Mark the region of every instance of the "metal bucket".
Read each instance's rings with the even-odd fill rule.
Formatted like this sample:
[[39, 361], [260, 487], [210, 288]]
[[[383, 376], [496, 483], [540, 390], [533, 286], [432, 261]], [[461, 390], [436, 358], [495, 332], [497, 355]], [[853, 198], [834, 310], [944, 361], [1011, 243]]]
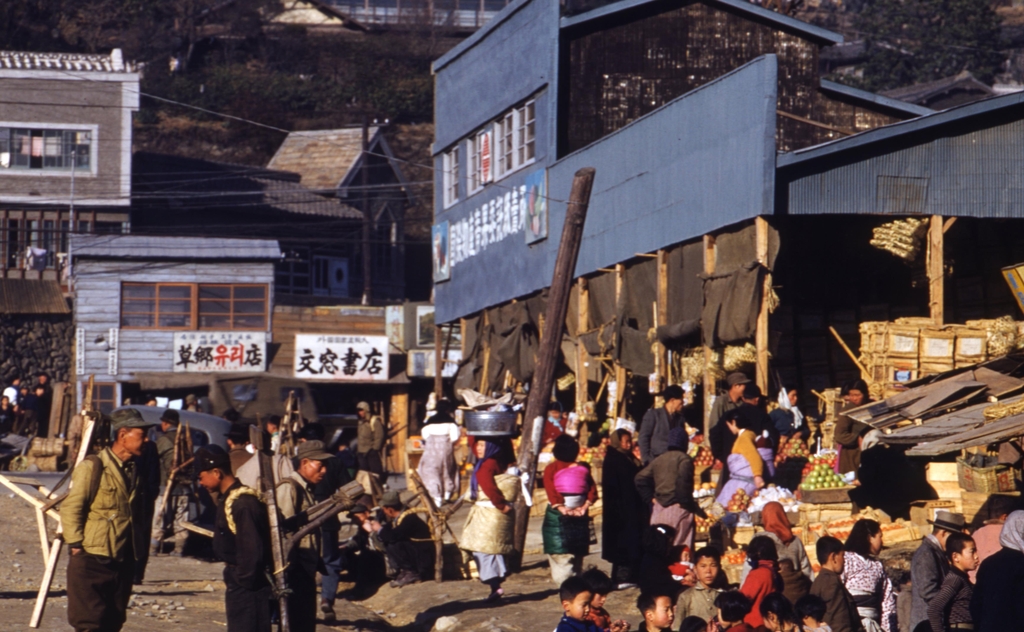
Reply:
[[468, 435], [479, 437], [511, 437], [517, 434], [516, 424], [518, 416], [517, 412], [491, 411], [464, 411], [464, 424]]

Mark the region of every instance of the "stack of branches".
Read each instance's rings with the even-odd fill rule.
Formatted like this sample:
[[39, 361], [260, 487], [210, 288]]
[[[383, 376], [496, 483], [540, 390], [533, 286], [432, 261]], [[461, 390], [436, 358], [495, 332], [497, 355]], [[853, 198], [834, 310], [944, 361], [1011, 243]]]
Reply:
[[921, 251], [923, 240], [928, 228], [927, 219], [908, 218], [886, 223], [873, 229], [873, 236], [870, 242], [871, 246], [887, 251], [909, 263], [917, 259]]

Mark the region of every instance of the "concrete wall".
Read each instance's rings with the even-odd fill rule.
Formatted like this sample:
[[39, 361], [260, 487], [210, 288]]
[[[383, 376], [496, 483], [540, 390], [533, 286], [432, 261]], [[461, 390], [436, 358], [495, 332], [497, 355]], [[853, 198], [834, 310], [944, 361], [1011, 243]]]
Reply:
[[[523, 231], [492, 241], [484, 239], [476, 254], [452, 266], [450, 281], [435, 284], [437, 322], [448, 322], [487, 307], [533, 292], [550, 285], [573, 174], [581, 167], [592, 166], [597, 170], [576, 276], [591, 274], [599, 268], [699, 236], [707, 232], [772, 211], [774, 200], [775, 127], [777, 92], [777, 66], [775, 56], [765, 56], [679, 98], [584, 149], [553, 164], [547, 172], [550, 217], [547, 239], [528, 246]], [[483, 205], [463, 203], [438, 216], [438, 221], [448, 220], [451, 225], [475, 213]], [[509, 186], [516, 187], [538, 166], [506, 179]], [[480, 195], [481, 202], [499, 195], [485, 189]]]
[[[74, 201], [76, 206], [105, 205], [129, 206], [130, 202], [132, 112], [138, 109], [139, 95], [138, 75], [131, 73], [84, 73], [6, 70], [0, 73], [0, 91], [4, 95], [0, 107], [0, 127], [92, 130], [94, 146], [90, 168], [76, 168], [74, 176]], [[15, 169], [0, 169], [0, 203], [67, 204], [71, 196], [71, 171]]]

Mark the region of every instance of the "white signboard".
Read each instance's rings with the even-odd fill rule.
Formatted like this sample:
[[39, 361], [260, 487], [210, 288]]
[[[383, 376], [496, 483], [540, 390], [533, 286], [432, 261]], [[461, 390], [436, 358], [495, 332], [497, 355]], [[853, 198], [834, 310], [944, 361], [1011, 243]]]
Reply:
[[389, 349], [387, 336], [334, 335], [322, 334], [296, 334], [295, 339], [294, 366], [294, 377], [304, 379], [343, 381], [387, 381], [389, 377]]
[[391, 344], [400, 349], [405, 349], [404, 332], [405, 327], [404, 318], [404, 305], [385, 306], [385, 320], [388, 339]]
[[[435, 364], [436, 354], [435, 350], [412, 350], [408, 352], [407, 373], [410, 377], [435, 377]], [[460, 350], [449, 350], [448, 354], [443, 363], [442, 377], [453, 378], [457, 374], [458, 365], [462, 358]]]
[[266, 355], [267, 333], [259, 331], [185, 331], [174, 333], [174, 372], [262, 372], [266, 370]]

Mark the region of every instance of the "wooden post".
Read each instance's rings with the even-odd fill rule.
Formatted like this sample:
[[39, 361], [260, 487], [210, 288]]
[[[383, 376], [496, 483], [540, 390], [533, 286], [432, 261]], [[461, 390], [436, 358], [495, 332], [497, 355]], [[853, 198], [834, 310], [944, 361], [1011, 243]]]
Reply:
[[481, 340], [482, 345], [483, 363], [479, 392], [485, 396], [489, 396], [489, 386], [488, 382], [489, 376], [490, 352], [489, 317], [486, 309], [482, 311], [481, 319], [482, 325], [480, 329], [481, 335], [485, 337]]
[[944, 229], [942, 216], [932, 215], [928, 235], [927, 264], [927, 273], [929, 281], [929, 303], [930, 315], [935, 324], [941, 326], [944, 322]]
[[[713, 398], [716, 393], [716, 387], [714, 375], [711, 370], [713, 359], [713, 349], [705, 345], [703, 346], [705, 365], [703, 380], [704, 407], [703, 414], [704, 435], [705, 443], [709, 441], [710, 434], [709, 420]], [[714, 274], [716, 266], [716, 254], [715, 237], [711, 235], [705, 235], [703, 239], [704, 247], [704, 273], [709, 274]]]
[[254, 458], [258, 459], [259, 472], [258, 491], [267, 509], [270, 531], [271, 554], [273, 566], [272, 578], [275, 584], [275, 591], [278, 596], [280, 632], [290, 632], [290, 625], [288, 613], [288, 592], [285, 574], [287, 563], [284, 548], [285, 544], [276, 503], [276, 486], [274, 476], [273, 454], [269, 445], [264, 445], [264, 431], [253, 425], [250, 429], [250, 441], [255, 451]]
[[524, 415], [523, 430], [518, 465], [524, 476], [524, 496], [515, 506], [515, 547], [520, 559], [525, 547], [529, 512], [524, 499], [531, 496], [534, 488], [540, 439], [539, 433], [543, 428], [543, 418], [554, 382], [554, 375], [568, 304], [569, 294], [579, 253], [595, 170], [588, 167], [576, 172], [568, 201], [561, 240], [555, 264], [553, 278], [549, 292], [545, 319], [550, 325], [546, 336], [541, 337], [534, 376]]
[[582, 414], [585, 405], [589, 398], [588, 366], [590, 358], [580, 338], [582, 334], [590, 329], [589, 306], [589, 290], [587, 278], [580, 277], [576, 284], [578, 303], [577, 335], [576, 382], [576, 411], [578, 415]]
[[[623, 415], [624, 407], [626, 379], [626, 370], [617, 359], [614, 364], [615, 371], [616, 391], [616, 397], [615, 408], [613, 413], [616, 418]], [[616, 318], [618, 318], [623, 299], [622, 296], [624, 280], [624, 264], [620, 263], [615, 265], [615, 294]], [[620, 353], [619, 349], [616, 354]]]
[[444, 358], [442, 336], [442, 327], [435, 325], [435, 342], [434, 346], [435, 356], [435, 365], [434, 388], [435, 396], [439, 401], [443, 396], [443, 360]]
[[[662, 249], [657, 251], [657, 305], [655, 326], [668, 325], [668, 309], [669, 305], [668, 286], [668, 259], [666, 250]], [[659, 368], [659, 388], [663, 388], [668, 385], [671, 379], [671, 369], [668, 364], [668, 356], [666, 347], [658, 342], [657, 347], [657, 360], [656, 364]]]
[[[755, 344], [756, 348], [756, 382], [763, 394], [767, 397], [769, 384], [768, 349], [769, 325], [769, 296], [771, 288], [771, 277], [769, 272], [765, 277], [761, 303], [756, 324]], [[769, 263], [769, 226], [767, 220], [759, 215], [755, 220], [756, 232], [756, 255], [758, 263], [767, 268]]]
[[395, 466], [392, 471], [399, 472], [406, 472], [408, 468], [406, 445], [409, 434], [409, 394], [407, 385], [395, 385], [392, 391], [390, 406], [390, 427], [395, 428], [395, 433], [393, 439], [395, 447]]

